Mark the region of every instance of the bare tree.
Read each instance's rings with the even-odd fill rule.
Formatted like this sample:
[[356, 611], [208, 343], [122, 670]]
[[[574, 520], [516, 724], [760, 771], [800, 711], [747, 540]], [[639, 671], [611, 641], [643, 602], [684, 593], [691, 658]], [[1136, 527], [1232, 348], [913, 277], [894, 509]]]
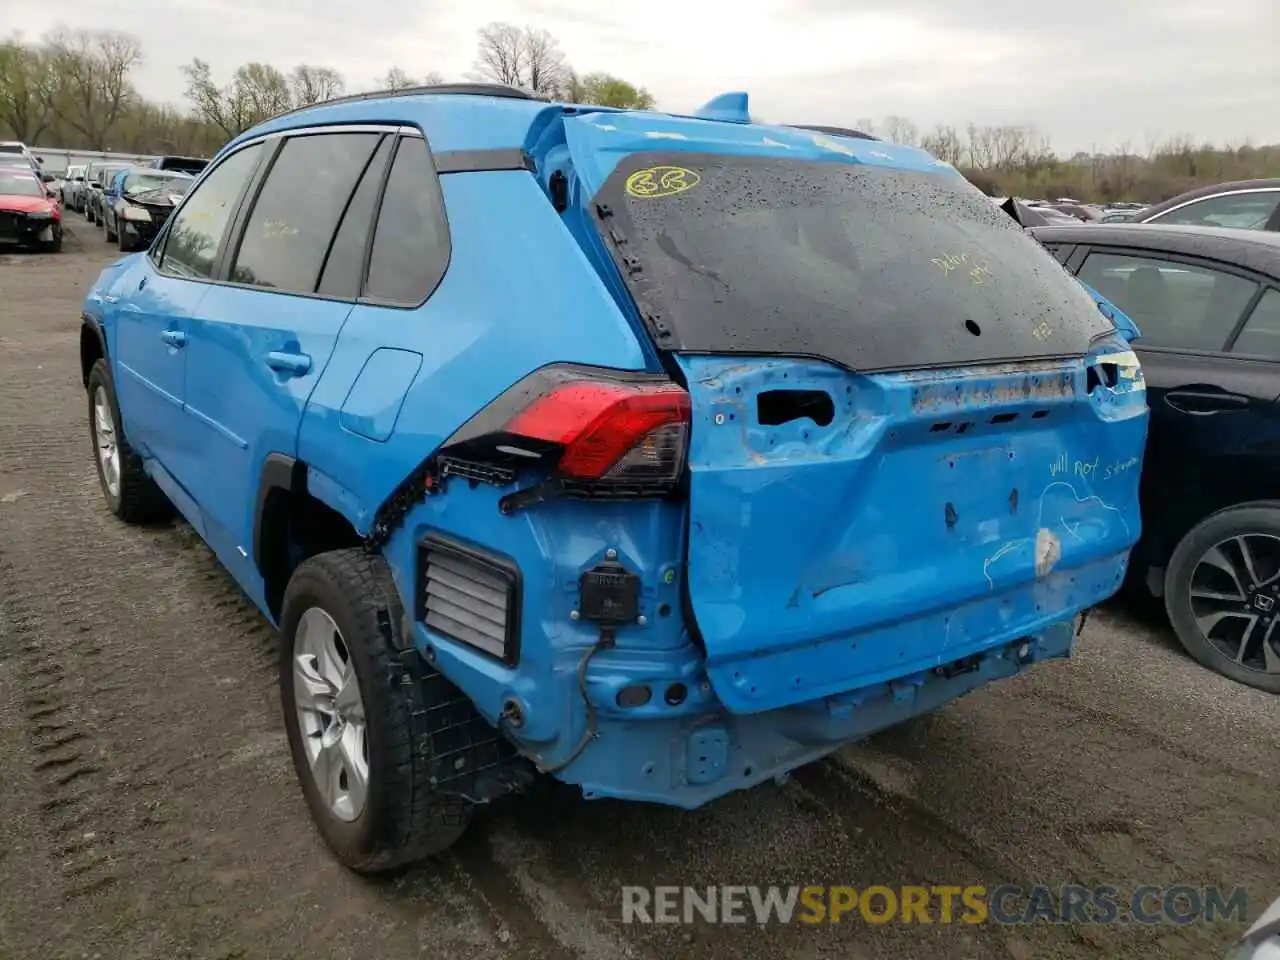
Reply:
[[547, 30], [526, 28], [523, 34], [524, 60], [526, 72], [524, 86], [535, 94], [565, 97], [572, 73], [558, 42]]
[[375, 81], [377, 90], [400, 90], [421, 85], [437, 85], [444, 82], [444, 78], [439, 72], [429, 71], [419, 79], [412, 77], [399, 67], [392, 66], [385, 75]]
[[482, 79], [524, 89], [536, 95], [567, 96], [574, 82], [574, 75], [556, 39], [545, 29], [521, 28], [503, 22], [494, 22], [480, 28], [476, 65], [477, 72]]
[[481, 76], [492, 82], [521, 87], [524, 83], [525, 69], [523, 31], [508, 23], [494, 22], [480, 28], [476, 67]]
[[186, 95], [201, 120], [218, 128], [228, 137], [234, 137], [260, 122], [292, 108], [292, 96], [288, 79], [277, 68], [261, 63], [247, 63], [238, 68], [227, 85], [221, 88], [213, 81], [209, 64], [196, 58], [183, 69], [187, 79]]
[[965, 148], [960, 136], [954, 127], [947, 125], [937, 125], [933, 131], [922, 139], [920, 144], [922, 148], [937, 158], [954, 166], [959, 166], [964, 162]]
[[884, 119], [883, 131], [886, 138], [891, 142], [908, 146], [916, 146], [919, 142], [920, 136], [918, 127], [911, 120], [900, 116], [892, 115]]
[[345, 82], [341, 75], [332, 68], [302, 64], [294, 68], [289, 77], [294, 102], [296, 106], [310, 105], [333, 99], [345, 93]]
[[399, 90], [417, 85], [417, 81], [412, 78], [400, 67], [392, 66], [385, 75], [375, 81], [377, 89], [384, 90]]
[[51, 103], [65, 122], [84, 137], [95, 149], [105, 149], [107, 135], [133, 99], [133, 91], [129, 81], [130, 71], [142, 61], [140, 43], [131, 36], [110, 31], [58, 30], [48, 36], [46, 43], [48, 59], [58, 81], [46, 91]]

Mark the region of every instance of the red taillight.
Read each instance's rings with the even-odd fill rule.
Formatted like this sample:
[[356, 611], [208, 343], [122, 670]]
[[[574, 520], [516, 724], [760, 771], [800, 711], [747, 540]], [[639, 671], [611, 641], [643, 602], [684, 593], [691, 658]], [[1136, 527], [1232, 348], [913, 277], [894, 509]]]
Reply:
[[689, 394], [674, 384], [632, 384], [591, 381], [576, 381], [559, 385], [510, 419], [505, 428], [506, 433], [555, 444], [563, 449], [556, 466], [556, 473], [572, 479], [626, 482], [675, 482], [683, 468], [690, 412]]

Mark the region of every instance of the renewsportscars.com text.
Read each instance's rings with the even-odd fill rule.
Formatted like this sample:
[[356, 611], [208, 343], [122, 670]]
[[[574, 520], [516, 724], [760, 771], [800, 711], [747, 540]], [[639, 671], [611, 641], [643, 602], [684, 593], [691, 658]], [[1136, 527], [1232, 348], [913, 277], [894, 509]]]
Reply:
[[940, 924], [1123, 923], [1151, 924], [1244, 921], [1247, 913], [1247, 891], [1242, 887], [1140, 886], [1126, 892], [1114, 886], [1023, 886], [869, 886], [812, 886], [622, 887], [622, 923], [800, 923], [815, 924], [844, 922]]

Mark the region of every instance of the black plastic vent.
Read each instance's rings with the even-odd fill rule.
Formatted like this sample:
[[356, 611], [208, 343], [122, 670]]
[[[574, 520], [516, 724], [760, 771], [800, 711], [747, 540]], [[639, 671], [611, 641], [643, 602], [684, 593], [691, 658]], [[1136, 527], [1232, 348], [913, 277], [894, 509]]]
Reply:
[[464, 644], [510, 665], [519, 660], [520, 580], [518, 569], [510, 561], [438, 535], [430, 535], [419, 546], [419, 564], [418, 619], [436, 634]]

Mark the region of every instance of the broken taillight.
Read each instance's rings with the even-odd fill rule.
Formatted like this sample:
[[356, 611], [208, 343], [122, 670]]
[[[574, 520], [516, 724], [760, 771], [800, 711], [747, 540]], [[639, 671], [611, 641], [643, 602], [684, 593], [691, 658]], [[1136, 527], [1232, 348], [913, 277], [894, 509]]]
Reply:
[[631, 384], [585, 380], [560, 385], [511, 418], [505, 429], [509, 434], [555, 445], [561, 451], [554, 470], [560, 476], [577, 480], [631, 482], [675, 482], [683, 468], [691, 404], [687, 393], [673, 383]]
[[437, 453], [440, 473], [506, 485], [524, 475], [533, 485], [506, 506], [559, 495], [622, 498], [662, 497], [675, 489], [684, 470], [691, 415], [690, 395], [678, 385], [661, 376], [595, 368], [552, 366], [535, 372], [509, 389], [461, 428]]

